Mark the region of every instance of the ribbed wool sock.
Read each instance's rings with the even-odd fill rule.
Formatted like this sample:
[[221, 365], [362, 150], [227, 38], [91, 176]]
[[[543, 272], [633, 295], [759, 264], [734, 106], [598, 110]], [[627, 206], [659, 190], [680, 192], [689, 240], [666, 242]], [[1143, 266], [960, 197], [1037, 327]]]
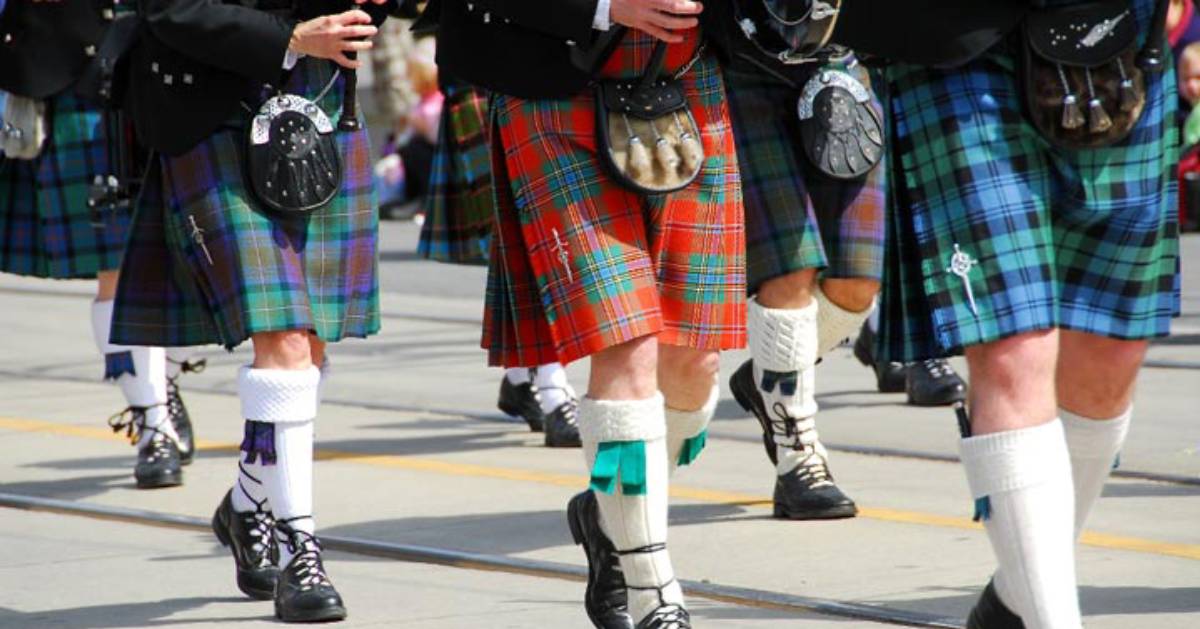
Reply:
[[[825, 465], [828, 461], [828, 454], [820, 441], [814, 424], [818, 406], [815, 400], [815, 364], [817, 359], [818, 339], [819, 302], [814, 301], [802, 309], [773, 309], [764, 307], [751, 298], [748, 311], [748, 332], [755, 384], [763, 398], [765, 408], [772, 419], [775, 438], [777, 475], [784, 475], [802, 465]], [[789, 435], [784, 426], [791, 421], [793, 433]]]
[[[627, 585], [629, 611], [635, 625], [664, 602], [684, 606], [682, 591], [675, 577], [667, 548], [668, 468], [663, 396], [657, 394], [649, 399], [628, 401], [594, 400], [586, 397], [580, 402], [579, 423], [585, 458], [593, 476], [593, 487], [598, 503], [601, 527], [614, 543]], [[604, 466], [604, 461], [620, 460], [609, 485], [612, 494], [597, 488], [597, 474]], [[638, 469], [640, 462], [644, 462], [644, 469]]]
[[1070, 462], [1061, 421], [1055, 420], [1040, 426], [967, 438], [960, 441], [960, 452], [970, 487], [999, 564], [994, 580], [997, 593], [1005, 604], [1021, 617], [1027, 629], [1080, 629], [1081, 623], [1075, 572], [1074, 537], [1074, 500]]
[[[257, 369], [242, 367], [238, 382], [243, 414], [247, 421], [268, 424], [273, 437], [274, 461], [266, 460], [260, 469], [262, 485], [269, 504], [277, 520], [288, 523], [292, 528], [312, 534], [316, 531], [313, 516], [313, 425], [316, 415], [320, 372], [315, 366], [302, 370]], [[283, 544], [280, 548], [280, 566], [286, 566], [295, 554]]]
[[857, 333], [874, 308], [874, 304], [860, 312], [849, 311], [839, 306], [829, 299], [818, 284], [814, 294], [815, 301], [819, 304], [817, 324], [819, 340], [817, 358], [821, 357], [839, 345], [851, 336]]
[[1116, 460], [1128, 434], [1132, 413], [1132, 406], [1123, 413], [1114, 418], [1099, 420], [1086, 418], [1060, 408], [1059, 412], [1062, 421], [1071, 463], [1075, 494], [1075, 535], [1080, 535], [1092, 508], [1102, 493], [1103, 487], [1115, 466]]
[[570, 399], [575, 397], [575, 393], [568, 381], [566, 373], [561, 364], [556, 362], [542, 365], [528, 371], [537, 390], [539, 405], [543, 413], [550, 414]]
[[508, 379], [511, 384], [516, 385], [527, 383], [531, 381], [531, 369], [523, 367], [516, 367], [512, 368], [506, 368], [504, 377]]
[[680, 410], [665, 406], [665, 414], [667, 434], [667, 454], [670, 474], [679, 467], [693, 463], [707, 444], [707, 430], [718, 403], [720, 390], [715, 384], [709, 398], [700, 409], [688, 411]]
[[[113, 306], [113, 301], [93, 302], [92, 311], [93, 336], [98, 349], [106, 358], [106, 375], [114, 379], [120, 388], [129, 406], [145, 409], [140, 439], [136, 445], [139, 449], [145, 446], [158, 432], [172, 439], [178, 443], [179, 439], [169, 419], [167, 398], [166, 354], [164, 348], [114, 345], [108, 342]], [[116, 372], [112, 368], [114, 363], [123, 365]], [[112, 357], [120, 357], [116, 362]]]

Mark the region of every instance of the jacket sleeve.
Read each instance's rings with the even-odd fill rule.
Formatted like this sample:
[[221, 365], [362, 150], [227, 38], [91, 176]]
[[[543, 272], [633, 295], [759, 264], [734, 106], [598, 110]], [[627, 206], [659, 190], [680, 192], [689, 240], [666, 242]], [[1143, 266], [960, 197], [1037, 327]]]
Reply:
[[162, 42], [181, 53], [207, 65], [266, 82], [273, 82], [279, 78], [295, 22], [276, 15], [215, 0], [146, 0], [144, 17], [150, 31]]
[[487, 2], [498, 17], [511, 20], [516, 24], [567, 40], [580, 42], [589, 41], [592, 36], [593, 24], [598, 0], [491, 0]]

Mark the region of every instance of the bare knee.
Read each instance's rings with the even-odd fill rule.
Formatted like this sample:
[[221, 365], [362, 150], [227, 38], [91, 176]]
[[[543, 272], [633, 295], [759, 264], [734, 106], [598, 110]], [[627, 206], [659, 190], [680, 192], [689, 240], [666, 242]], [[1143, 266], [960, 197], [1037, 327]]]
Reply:
[[871, 307], [880, 289], [880, 283], [874, 279], [856, 278], [827, 278], [822, 280], [821, 287], [823, 292], [828, 299], [841, 308], [851, 312], [861, 312]]
[[110, 301], [115, 299], [119, 277], [119, 271], [102, 271], [97, 274], [98, 285], [96, 301]]
[[719, 374], [720, 360], [718, 351], [704, 350], [664, 345], [660, 347], [658, 367], [658, 383], [668, 406], [681, 410], [695, 410], [703, 407], [711, 395]]
[[1063, 331], [1056, 381], [1059, 404], [1062, 408], [1081, 416], [1098, 419], [1108, 419], [1123, 413], [1132, 402], [1137, 375], [1148, 347], [1148, 340], [1118, 340], [1077, 332]]
[[804, 269], [767, 280], [761, 284], [755, 296], [756, 301], [765, 308], [796, 309], [807, 307], [812, 300], [816, 285], [817, 269]]
[[652, 397], [657, 390], [656, 373], [658, 354], [657, 338], [651, 336], [647, 336], [605, 349], [591, 356], [588, 389], [588, 397], [605, 400], [637, 400]]
[[312, 345], [309, 338], [309, 331], [291, 330], [290, 331], [257, 333], [252, 336], [255, 354], [254, 367], [268, 369], [305, 369], [312, 366]]
[[1058, 336], [1057, 331], [1049, 330], [1022, 334], [997, 341], [967, 348], [966, 355], [970, 370], [972, 427], [976, 435], [1025, 428], [1050, 421], [1057, 414], [1054, 383]]

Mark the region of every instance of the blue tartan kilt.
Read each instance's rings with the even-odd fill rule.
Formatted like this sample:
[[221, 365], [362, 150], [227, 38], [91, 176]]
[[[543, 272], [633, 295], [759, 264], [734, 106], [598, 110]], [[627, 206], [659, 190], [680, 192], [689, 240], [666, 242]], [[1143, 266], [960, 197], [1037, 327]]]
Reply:
[[94, 278], [99, 271], [115, 270], [119, 267], [132, 211], [129, 207], [92, 214], [87, 205], [89, 190], [95, 176], [109, 173], [101, 113], [68, 91], [47, 100], [47, 138], [39, 156], [31, 161], [0, 157], [0, 272], [54, 279]]
[[[1143, 339], [1168, 335], [1170, 319], [1180, 312], [1175, 166], [1178, 158], [1178, 131], [1173, 119], [1177, 102], [1174, 71], [1147, 75], [1147, 104], [1138, 124], [1126, 140], [1105, 148], [1071, 151], [1051, 146], [1026, 119], [1014, 57], [1001, 45], [986, 55], [960, 68], [945, 71], [896, 63], [887, 69], [892, 145], [893, 181], [881, 316], [880, 347], [883, 360], [906, 361], [961, 353], [967, 347], [1037, 330], [1061, 328], [1117, 339]], [[1153, 1], [1138, 0], [1136, 16], [1145, 31]]]

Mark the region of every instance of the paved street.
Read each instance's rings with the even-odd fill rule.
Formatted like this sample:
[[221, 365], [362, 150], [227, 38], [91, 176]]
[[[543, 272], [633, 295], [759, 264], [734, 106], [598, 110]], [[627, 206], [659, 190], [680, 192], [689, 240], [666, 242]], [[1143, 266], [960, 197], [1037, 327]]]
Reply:
[[[317, 426], [316, 504], [319, 530], [337, 542], [326, 563], [350, 609], [349, 627], [588, 627], [581, 605], [583, 555], [571, 542], [563, 516], [565, 501], [586, 483], [580, 453], [540, 447], [540, 438], [494, 410], [500, 371], [487, 368], [478, 343], [485, 270], [428, 263], [415, 257], [416, 226], [388, 221], [383, 230], [384, 331], [376, 338], [333, 347], [334, 373]], [[235, 477], [234, 449], [241, 431], [234, 377], [249, 350], [205, 349], [209, 368], [184, 380], [185, 396], [203, 446], [181, 489], [137, 491], [131, 475], [134, 450], [109, 431], [103, 420], [124, 405], [117, 389], [100, 381], [102, 366], [91, 339], [88, 310], [94, 284], [0, 277], [0, 484], [0, 504], [20, 504], [25, 497], [48, 499], [35, 510], [0, 508], [0, 628], [265, 627], [272, 605], [242, 599], [234, 585], [231, 558], [202, 527]], [[956, 429], [950, 410], [904, 407], [902, 395], [877, 395], [871, 375], [843, 347], [818, 368], [821, 435], [833, 451], [832, 468], [841, 487], [860, 503], [861, 517], [839, 522], [784, 522], [770, 519], [772, 468], [763, 455], [757, 425], [724, 393], [704, 457], [674, 477], [671, 549], [680, 577], [688, 581], [696, 627], [883, 627], [882, 623], [830, 614], [870, 612], [946, 627], [964, 616], [994, 565], [985, 535], [970, 519], [971, 501], [955, 455]], [[1200, 277], [1185, 275], [1184, 314], [1173, 337], [1154, 344], [1140, 384], [1134, 429], [1122, 458], [1122, 477], [1111, 483], [1091, 520], [1078, 559], [1087, 629], [1181, 629], [1200, 625]], [[1184, 263], [1200, 264], [1200, 237], [1184, 238]], [[747, 355], [734, 351], [722, 361], [727, 376]], [[571, 379], [582, 389], [587, 365], [571, 365]], [[108, 515], [70, 513], [56, 500]], [[176, 515], [173, 528], [150, 524]]]

